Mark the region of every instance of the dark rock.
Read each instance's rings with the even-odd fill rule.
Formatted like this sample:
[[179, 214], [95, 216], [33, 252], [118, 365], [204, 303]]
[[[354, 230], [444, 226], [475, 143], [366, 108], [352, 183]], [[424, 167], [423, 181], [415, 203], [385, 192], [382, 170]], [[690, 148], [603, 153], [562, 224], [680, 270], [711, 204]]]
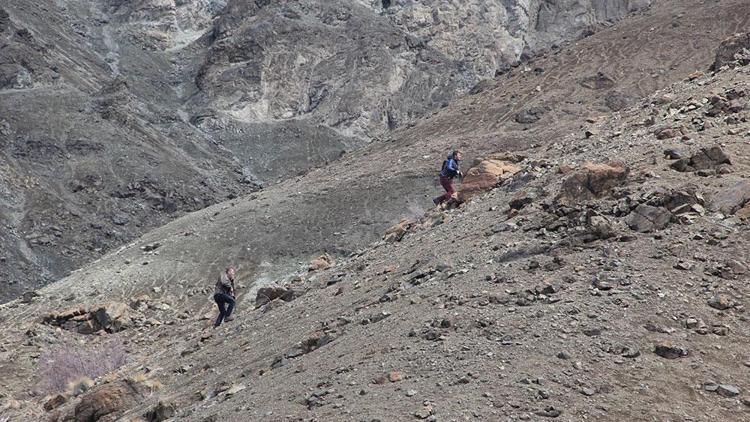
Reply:
[[542, 410], [536, 411], [535, 414], [542, 417], [548, 417], [555, 418], [559, 417], [562, 413], [562, 410], [560, 410], [552, 406], [547, 406]]
[[529, 124], [537, 122], [542, 116], [546, 111], [543, 107], [532, 107], [519, 112], [515, 117], [515, 121], [519, 123], [525, 124]]
[[613, 163], [601, 164], [586, 163], [564, 180], [559, 194], [556, 199], [559, 204], [566, 205], [574, 204], [600, 197], [608, 193], [614, 188], [621, 185], [626, 181], [629, 171], [627, 167], [623, 163], [611, 162]]
[[44, 410], [48, 412], [61, 406], [67, 401], [68, 397], [64, 395], [60, 394], [56, 394], [46, 401], [43, 406]]
[[664, 151], [664, 157], [670, 159], [675, 160], [683, 158], [683, 154], [678, 150], [674, 149], [668, 149]]
[[161, 422], [174, 417], [175, 416], [177, 407], [174, 403], [162, 401], [160, 400], [155, 407], [148, 411], [144, 416], [148, 422]]
[[716, 392], [723, 397], [734, 397], [740, 394], [739, 388], [733, 385], [723, 384], [718, 384]]
[[715, 309], [721, 310], [725, 310], [730, 308], [733, 306], [733, 302], [729, 296], [723, 294], [719, 294], [710, 298], [708, 301], [708, 305]]
[[686, 348], [679, 346], [674, 345], [670, 343], [660, 343], [655, 345], [654, 353], [663, 358], [668, 359], [676, 359], [688, 356], [689, 352]]
[[710, 69], [717, 72], [722, 67], [726, 65], [732, 67], [738, 64], [742, 66], [750, 64], [750, 33], [746, 32], [731, 36], [722, 41], [717, 50], [715, 60]]
[[744, 205], [750, 203], [750, 181], [741, 181], [715, 194], [711, 199], [710, 209], [718, 211], [726, 215], [731, 215], [742, 209]]
[[142, 387], [135, 383], [130, 381], [117, 381], [112, 383], [106, 384], [81, 397], [81, 401], [76, 405], [72, 415], [64, 419], [79, 422], [87, 422], [96, 421], [105, 417], [115, 421], [117, 415], [139, 404], [145, 395]]
[[662, 140], [685, 136], [687, 134], [687, 130], [683, 127], [669, 127], [665, 128], [661, 128], [655, 131], [654, 133], [657, 139]]
[[276, 299], [280, 299], [286, 302], [294, 300], [298, 295], [293, 289], [280, 286], [268, 286], [258, 289], [256, 294], [255, 305], [257, 307], [263, 306]]
[[684, 172], [707, 170], [715, 170], [723, 164], [732, 165], [731, 161], [727, 154], [718, 146], [708, 148], [702, 148], [700, 151], [689, 158], [683, 158], [673, 163], [670, 167], [677, 171]]
[[672, 213], [668, 210], [662, 207], [656, 207], [644, 204], [639, 204], [626, 218], [626, 223], [632, 230], [640, 232], [649, 232], [663, 229], [668, 226], [672, 218]]

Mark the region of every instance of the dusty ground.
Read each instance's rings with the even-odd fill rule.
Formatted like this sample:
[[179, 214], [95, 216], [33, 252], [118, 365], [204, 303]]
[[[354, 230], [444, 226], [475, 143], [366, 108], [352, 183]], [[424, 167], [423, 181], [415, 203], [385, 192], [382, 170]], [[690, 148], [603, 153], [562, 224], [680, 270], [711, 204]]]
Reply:
[[[214, 206], [175, 221], [43, 290], [28, 305], [17, 301], [1, 307], [5, 415], [12, 420], [42, 419], [56, 414], [42, 411], [43, 399], [33, 390], [38, 355], [67, 336], [97, 343], [109, 337], [123, 338], [133, 359], [116, 377], [145, 373], [165, 386], [123, 413], [124, 420], [142, 416], [160, 401], [173, 407], [179, 420], [509, 420], [749, 420], [748, 350], [747, 223], [720, 206], [726, 193], [748, 180], [748, 66], [712, 74], [708, 70], [721, 38], [749, 25], [744, 2], [666, 2], [629, 22], [589, 37], [567, 50], [542, 58], [402, 132], [384, 147], [367, 148], [326, 167], [251, 196]], [[401, 216], [421, 216], [433, 193], [434, 164], [456, 143], [474, 157], [511, 150], [528, 157], [518, 163], [525, 172], [456, 210], [426, 213], [432, 227], [414, 228], [398, 243], [370, 242]], [[140, 293], [149, 293], [151, 306], [142, 312], [161, 323], [158, 327], [139, 326], [116, 334], [81, 336], [40, 323], [47, 313], [80, 304], [90, 307], [112, 300], [128, 302]], [[561, 182], [583, 162], [623, 161], [630, 169], [626, 180], [597, 199], [557, 200]], [[236, 261], [243, 286], [236, 320], [215, 331], [208, 328], [210, 280], [219, 268]], [[703, 148], [719, 145], [729, 156], [732, 164], [701, 172], [677, 172], [663, 152], [671, 148], [688, 158]], [[301, 297], [252, 310], [255, 282], [292, 282]], [[643, 233], [627, 227], [640, 204], [652, 206], [669, 219], [665, 228]], [[704, 203], [686, 213], [664, 211], [673, 192], [696, 190]], [[332, 269], [309, 273], [298, 256], [326, 251], [339, 254]], [[516, 123], [516, 114], [533, 106], [549, 107], [535, 123]], [[712, 96], [738, 97], [740, 109], [716, 111]], [[624, 108], [613, 113], [603, 108], [614, 91], [625, 93]], [[653, 352], [665, 341], [686, 353], [670, 360]], [[57, 415], [73, 414], [87, 394], [67, 400]], [[660, 128], [685, 128], [674, 138], [656, 139]], [[508, 208], [521, 192], [531, 199], [516, 212]], [[603, 219], [608, 230], [596, 230], [594, 222]], [[157, 249], [145, 253], [140, 247], [158, 243]], [[101, 380], [93, 393], [110, 385]]]

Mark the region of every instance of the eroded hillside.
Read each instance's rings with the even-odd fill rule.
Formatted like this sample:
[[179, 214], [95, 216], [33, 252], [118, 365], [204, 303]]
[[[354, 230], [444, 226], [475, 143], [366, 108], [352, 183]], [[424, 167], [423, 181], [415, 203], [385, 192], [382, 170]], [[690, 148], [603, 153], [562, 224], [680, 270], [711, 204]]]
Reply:
[[[718, 48], [725, 37], [748, 27], [749, 8], [743, 1], [662, 3], [621, 26], [615, 26], [514, 71], [392, 137], [389, 143], [369, 146], [326, 167], [269, 188], [180, 218], [52, 285], [0, 308], [4, 413], [11, 419], [81, 420], [94, 413], [109, 419], [251, 420], [547, 420], [745, 420], [748, 416], [747, 264], [748, 141], [748, 51]], [[114, 338], [124, 342], [131, 362], [81, 395], [48, 401], [37, 388], [39, 357], [68, 338], [95, 345]], [[495, 156], [510, 174], [455, 210], [423, 212], [432, 194], [435, 163], [454, 145], [477, 157]], [[236, 320], [212, 331], [212, 278], [227, 264], [238, 264], [242, 286]], [[308, 272], [307, 259], [325, 250], [338, 254], [333, 268]], [[281, 298], [254, 306], [258, 286], [276, 281]], [[402, 217], [409, 217], [388, 241], [371, 242]], [[127, 397], [116, 409], [101, 405], [112, 396]], [[709, 71], [719, 50], [723, 58], [716, 73]]]
[[68, 274], [72, 270], [181, 215], [244, 194], [326, 164], [448, 103], [494, 73], [555, 45], [588, 34], [650, 4], [631, 0], [550, 3], [505, 1], [431, 3], [363, 1], [118, 1], [96, 2], [66, 0], [42, 5], [21, 0], [4, 4], [0, 11], [0, 142], [3, 162], [2, 183], [0, 250], [0, 299], [5, 300]]

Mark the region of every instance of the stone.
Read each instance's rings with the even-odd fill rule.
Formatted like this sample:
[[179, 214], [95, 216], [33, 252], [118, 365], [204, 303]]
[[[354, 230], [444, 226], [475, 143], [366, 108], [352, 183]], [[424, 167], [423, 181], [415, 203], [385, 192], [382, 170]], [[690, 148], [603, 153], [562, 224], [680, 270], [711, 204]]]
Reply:
[[246, 386], [243, 384], [239, 384], [231, 387], [224, 393], [228, 396], [230, 396], [236, 394], [241, 391], [245, 390]]
[[727, 188], [718, 192], [712, 196], [709, 208], [714, 211], [720, 212], [726, 215], [731, 215], [747, 206], [750, 207], [750, 181], [745, 180], [734, 184]]
[[732, 397], [739, 396], [740, 392], [739, 388], [733, 385], [723, 384], [719, 384], [717, 388], [716, 392], [723, 397]]
[[741, 220], [746, 220], [750, 219], [750, 202], [748, 202], [744, 207], [736, 211], [734, 215]]
[[716, 335], [720, 336], [724, 336], [728, 335], [729, 331], [729, 327], [725, 325], [721, 324], [713, 324], [711, 328], [711, 332]]
[[689, 158], [683, 158], [672, 163], [670, 167], [675, 170], [681, 172], [707, 171], [711, 170], [714, 171], [723, 165], [732, 165], [731, 160], [727, 154], [718, 146], [715, 146], [707, 148], [703, 148]]
[[626, 224], [633, 230], [639, 232], [650, 232], [664, 229], [668, 226], [672, 219], [672, 213], [664, 207], [659, 207], [643, 204], [639, 204], [625, 219]]
[[105, 417], [111, 420], [115, 420], [117, 415], [139, 404], [145, 396], [145, 392], [142, 387], [132, 381], [129, 380], [125, 381], [118, 381], [105, 384], [89, 393], [81, 396], [81, 400], [75, 407], [72, 414], [64, 419], [79, 422], [85, 422], [96, 421]]
[[666, 149], [665, 151], [664, 149], [664, 157], [672, 160], [675, 160], [683, 158], [683, 153], [676, 149]]
[[622, 352], [621, 355], [626, 358], [635, 358], [639, 356], [640, 356], [640, 351], [637, 347], [631, 346], [626, 346]]
[[522, 190], [516, 193], [511, 199], [508, 204], [511, 209], [520, 209], [533, 202], [538, 196], [535, 192]]
[[668, 359], [676, 359], [688, 356], [689, 352], [686, 348], [669, 343], [663, 342], [665, 343], [659, 343], [655, 345], [654, 353], [663, 358]]
[[708, 301], [708, 305], [713, 308], [719, 310], [725, 310], [730, 308], [734, 305], [730, 297], [724, 294], [720, 294], [711, 297]]
[[308, 268], [308, 271], [316, 271], [323, 270], [327, 269], [331, 267], [335, 264], [334, 260], [327, 254], [324, 254], [316, 259], [312, 260]]
[[129, 219], [126, 215], [122, 214], [116, 214], [116, 215], [112, 217], [112, 222], [116, 225], [123, 226], [128, 224], [129, 223]]
[[389, 243], [400, 241], [407, 232], [416, 222], [411, 219], [402, 219], [400, 222], [386, 230], [384, 235], [383, 240]]
[[542, 116], [546, 111], [546, 109], [542, 107], [531, 107], [520, 112], [515, 115], [515, 121], [522, 124], [529, 124], [534, 123], [540, 120]]
[[654, 133], [657, 139], [662, 140], [685, 136], [687, 134], [687, 130], [683, 126], [679, 127], [673, 127], [661, 128], [655, 131]]
[[610, 192], [615, 187], [623, 185], [628, 177], [629, 170], [625, 164], [617, 162], [609, 162], [611, 163], [599, 164], [587, 163], [583, 165], [564, 180], [560, 192], [556, 198], [555, 201], [562, 205], [573, 205], [585, 201], [601, 197]]
[[571, 355], [564, 351], [562, 351], [557, 354], [557, 357], [560, 359], [566, 360], [570, 359]]
[[421, 408], [414, 412], [414, 416], [418, 418], [419, 419], [426, 419], [430, 417], [433, 413], [433, 408], [431, 404], [427, 403], [428, 404], [424, 404]]
[[101, 330], [102, 326], [95, 320], [89, 319], [78, 324], [77, 331], [79, 334], [88, 335], [92, 334]]
[[43, 407], [45, 411], [50, 411], [59, 407], [67, 401], [68, 397], [62, 394], [56, 394], [50, 398], [44, 403]]
[[512, 163], [503, 157], [490, 157], [482, 159], [476, 160], [472, 167], [467, 171], [460, 188], [458, 192], [457, 198], [459, 202], [464, 202], [481, 193], [489, 190], [495, 187], [500, 183], [509, 178], [520, 171], [520, 167]]
[[586, 387], [581, 390], [581, 393], [586, 396], [592, 396], [596, 394], [596, 389], [588, 387]]
[[594, 287], [602, 291], [607, 291], [612, 289], [613, 288], [612, 284], [604, 280], [597, 276], [593, 281], [592, 284]]
[[274, 300], [279, 299], [288, 302], [295, 299], [297, 296], [294, 290], [290, 288], [275, 285], [273, 286], [260, 287], [256, 293], [255, 306], [258, 307], [265, 305]]
[[388, 374], [388, 380], [391, 382], [396, 382], [401, 381], [404, 379], [404, 375], [402, 372], [398, 371], [393, 371]]
[[733, 67], [738, 64], [742, 66], [750, 64], [750, 32], [746, 32], [733, 35], [723, 40], [720, 44], [717, 50], [715, 60], [710, 69], [716, 71], [720, 70], [723, 66]]
[[139, 312], [143, 312], [148, 309], [148, 305], [151, 300], [150, 296], [146, 294], [141, 294], [132, 299], [129, 305], [132, 309]]
[[703, 385], [703, 389], [706, 391], [711, 392], [716, 392], [718, 389], [718, 384], [712, 382], [708, 382]]
[[105, 331], [112, 333], [121, 331], [133, 327], [135, 324], [136, 320], [143, 319], [141, 315], [124, 303], [118, 302], [110, 302], [98, 308], [91, 313], [93, 318]]
[[153, 408], [144, 414], [144, 418], [149, 422], [161, 422], [173, 418], [176, 414], [177, 407], [175, 403], [168, 401], [160, 400]]
[[65, 310], [58, 313], [54, 313], [50, 314], [50, 317], [59, 321], [70, 319], [74, 318], [73, 317], [86, 314], [87, 312], [86, 308], [79, 304], [78, 306], [71, 308]]

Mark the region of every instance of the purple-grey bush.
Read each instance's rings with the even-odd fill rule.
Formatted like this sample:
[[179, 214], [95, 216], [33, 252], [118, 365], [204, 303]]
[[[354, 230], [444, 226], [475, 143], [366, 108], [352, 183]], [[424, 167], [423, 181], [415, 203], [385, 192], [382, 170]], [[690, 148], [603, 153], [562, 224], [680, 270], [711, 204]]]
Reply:
[[65, 391], [71, 381], [82, 377], [95, 378], [118, 369], [127, 362], [127, 354], [121, 342], [117, 340], [111, 340], [98, 345], [83, 344], [72, 341], [67, 341], [53, 347], [44, 352], [40, 358], [38, 367], [39, 387], [47, 393], [52, 393]]

